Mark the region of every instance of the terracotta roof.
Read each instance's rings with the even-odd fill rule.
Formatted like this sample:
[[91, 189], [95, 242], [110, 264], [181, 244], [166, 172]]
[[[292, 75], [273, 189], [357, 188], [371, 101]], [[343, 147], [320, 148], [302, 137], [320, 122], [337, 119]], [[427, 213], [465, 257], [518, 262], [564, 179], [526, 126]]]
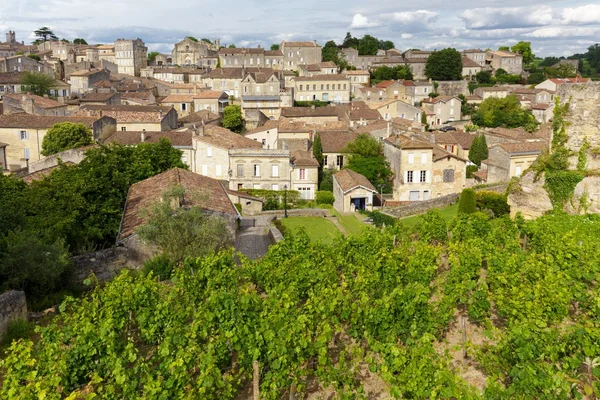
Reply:
[[412, 86], [416, 86], [415, 82], [410, 80], [403, 80], [402, 83], [402, 85], [407, 87]]
[[476, 67], [482, 68], [480, 67], [482, 66], [467, 57], [462, 57], [463, 67], [471, 68]]
[[375, 87], [378, 88], [386, 88], [395, 84], [400, 84], [396, 81], [392, 80], [386, 80], [388, 81], [383, 81], [376, 85]]
[[303, 64], [298, 66], [298, 68], [308, 71], [319, 72], [321, 71], [321, 70], [320, 66], [316, 64]]
[[4, 115], [0, 115], [0, 128], [17, 128], [40, 129], [47, 129], [58, 123], [66, 122], [81, 123], [89, 127], [100, 118], [95, 117], [73, 116], [43, 116], [20, 113], [16, 114]]
[[240, 67], [238, 68], [217, 68], [208, 73], [207, 77], [214, 79], [243, 79], [247, 73], [254, 72], [261, 72], [267, 74], [271, 74], [275, 71], [271, 68], [250, 68]]
[[437, 146], [431, 143], [415, 137], [413, 136], [409, 137], [402, 135], [398, 135], [400, 136], [386, 138], [385, 141], [388, 142], [396, 147], [403, 149], [432, 149]]
[[518, 154], [525, 153], [536, 154], [547, 148], [547, 144], [545, 141], [531, 142], [525, 142], [513, 143], [502, 143], [498, 145], [510, 154]]
[[104, 72], [106, 70], [102, 69], [93, 69], [91, 70], [81, 70], [73, 72], [70, 75], [71, 77], [76, 76], [82, 76], [80, 77], [90, 76], [100, 72]]
[[3, 72], [5, 73], [0, 73], [0, 83], [11, 84], [20, 84], [25, 74], [25, 72]]
[[84, 95], [78, 100], [81, 102], [102, 102], [107, 101], [114, 97], [117, 94], [114, 92], [96, 92], [98, 93], [89, 92], [89, 93], [82, 94]]
[[318, 117], [338, 117], [338, 113], [337, 107], [331, 106], [326, 106], [324, 107], [315, 107], [314, 109], [310, 107], [283, 107], [281, 110], [281, 117], [288, 118]]
[[141, 143], [142, 132], [145, 137], [144, 143], [158, 143], [160, 139], [165, 138], [169, 140], [174, 147], [192, 147], [192, 142], [193, 130], [181, 129], [179, 130], [154, 132], [130, 131], [117, 131], [104, 141], [106, 144], [115, 143], [126, 145], [136, 145]]
[[346, 75], [369, 75], [370, 77], [370, 73], [368, 71], [360, 70], [347, 70], [349, 71], [345, 71], [341, 74]]
[[248, 72], [244, 78], [250, 77], [257, 83], [266, 83], [273, 75], [277, 75], [272, 70], [271, 72], [267, 71], [265, 72], [262, 71], [258, 72]]
[[342, 152], [347, 145], [352, 142], [358, 137], [358, 133], [352, 132], [322, 132], [318, 134], [321, 136], [322, 148], [323, 153], [338, 153]]
[[262, 54], [265, 52], [265, 48], [222, 48], [219, 50], [219, 54], [227, 55], [228, 54]]
[[226, 182], [221, 182], [222, 185], [226, 192], [227, 193], [233, 196], [236, 196], [241, 198], [248, 199], [255, 201], [260, 201], [258, 202], [264, 203], [265, 201], [264, 199], [249, 195], [248, 193], [244, 192], [236, 191], [228, 189], [228, 183]]
[[343, 122], [335, 121], [318, 124], [312, 124], [306, 123], [302, 121], [295, 121], [285, 118], [279, 119], [279, 124], [278, 129], [279, 133], [286, 132], [310, 132], [315, 131], [319, 132], [328, 131], [347, 131], [347, 124]]
[[553, 78], [549, 80], [553, 82], [554, 83], [559, 85], [562, 84], [581, 83], [585, 83], [590, 82], [590, 78], [587, 78], [577, 77], [575, 78]]
[[523, 128], [509, 129], [507, 128], [497, 127], [489, 130], [486, 134], [494, 136], [498, 136], [510, 139], [517, 140], [523, 140], [530, 139], [534, 140], [542, 138], [539, 132], [537, 133], [532, 133], [528, 132]]
[[344, 169], [339, 172], [333, 175], [334, 179], [339, 185], [344, 193], [345, 193], [357, 187], [361, 186], [365, 188], [374, 192], [378, 192], [368, 179], [364, 176], [354, 171], [348, 169]]
[[447, 132], [437, 131], [432, 134], [434, 135], [436, 144], [456, 144], [460, 145], [463, 149], [468, 150], [470, 147], [476, 135], [461, 131], [449, 131]]
[[434, 104], [440, 102], [444, 102], [446, 103], [451, 100], [454, 99], [461, 101], [458, 97], [454, 96], [439, 96], [432, 99], [431, 98], [429, 99], [423, 100], [424, 103], [430, 103]]
[[162, 194], [176, 186], [182, 186], [186, 191], [182, 199], [182, 207], [192, 207], [196, 206], [206, 210], [232, 216], [240, 216], [219, 181], [179, 168], [175, 168], [132, 185], [129, 190], [124, 209], [122, 221], [117, 240], [122, 240], [134, 235], [137, 228], [144, 224], [147, 213], [154, 203], [161, 200]]
[[291, 152], [292, 159], [295, 166], [300, 167], [304, 166], [309, 167], [319, 167], [319, 163], [314, 157], [311, 151], [296, 150]]
[[272, 129], [276, 129], [279, 125], [279, 121], [277, 120], [267, 120], [264, 125], [258, 127], [252, 130], [245, 132], [244, 135], [247, 135], [255, 133], [262, 132]]
[[471, 100], [469, 101], [474, 101], [483, 100], [482, 97], [481, 97], [477, 95], [470, 95], [466, 97], [466, 98], [467, 101]]
[[485, 53], [485, 51], [480, 49], [466, 49], [468, 50], [463, 50], [462, 53]]
[[324, 74], [322, 75], [317, 75], [310, 77], [296, 77], [295, 80], [300, 82], [309, 81], [343, 81], [348, 82], [348, 79], [342, 74]]
[[240, 134], [235, 133], [227, 129], [216, 126], [209, 125], [204, 127], [204, 133], [197, 137], [197, 140], [205, 142], [224, 149], [237, 149], [258, 148], [262, 148], [262, 144], [254, 140], [247, 138]]
[[502, 57], [515, 57], [520, 56], [520, 54], [507, 51], [490, 51], [489, 54], [496, 55]]
[[178, 122], [183, 123], [196, 123], [212, 121], [219, 119], [220, 117], [219, 115], [207, 110], [200, 110], [178, 119]]
[[552, 105], [554, 104], [541, 103], [537, 103], [539, 104], [532, 105], [531, 108], [533, 110], [546, 110], [554, 106]]
[[33, 100], [34, 105], [46, 109], [50, 109], [54, 108], [65, 107], [65, 104], [62, 104], [54, 100], [44, 97], [28, 93], [15, 93], [13, 94], [5, 94], [4, 98], [12, 99], [21, 103], [26, 100]]
[[224, 92], [222, 91], [206, 90], [208, 91], [203, 91], [193, 95], [195, 99], [217, 99], [223, 96]]
[[320, 47], [319, 45], [314, 42], [306, 41], [302, 42], [283, 42], [284, 47]]
[[109, 105], [84, 105], [73, 115], [81, 116], [94, 115], [99, 116], [100, 114], [114, 118], [120, 123], [150, 122], [155, 123], [163, 120], [173, 108], [166, 106], [149, 106], [127, 105], [119, 105], [115, 106]]
[[265, 50], [265, 56], [271, 56], [271, 57], [275, 56], [279, 56], [283, 57], [283, 52], [280, 50]]
[[334, 62], [328, 61], [324, 62], [317, 63], [317, 65], [321, 68], [336, 68], [337, 70], [337, 66]]
[[473, 177], [478, 178], [478, 179], [483, 181], [487, 181], [487, 169], [483, 169], [472, 173]]
[[371, 108], [363, 101], [354, 101], [348, 104], [340, 105], [336, 106], [340, 113], [340, 119], [347, 117], [352, 121], [368, 120], [373, 121], [381, 119], [381, 114], [377, 111]]
[[466, 160], [451, 153], [439, 147], [435, 146], [434, 148], [433, 146], [433, 156], [432, 158], [434, 162], [445, 158], [449, 157], [466, 162], [468, 160]]

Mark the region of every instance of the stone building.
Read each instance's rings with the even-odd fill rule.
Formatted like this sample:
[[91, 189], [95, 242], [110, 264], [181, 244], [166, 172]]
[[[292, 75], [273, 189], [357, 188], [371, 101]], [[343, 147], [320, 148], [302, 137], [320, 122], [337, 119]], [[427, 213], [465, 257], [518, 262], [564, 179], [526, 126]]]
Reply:
[[147, 67], [147, 55], [148, 49], [140, 38], [134, 40], [118, 39], [115, 43], [115, 62], [118, 67], [118, 73], [135, 76], [140, 76], [140, 69], [146, 67]]
[[482, 169], [486, 171], [485, 179], [487, 183], [507, 182], [513, 177], [520, 177], [537, 159], [544, 149], [547, 149], [548, 143], [544, 141], [532, 142], [523, 141], [515, 143], [501, 143], [490, 146], [488, 159], [482, 162]]
[[370, 183], [366, 177], [349, 169], [345, 169], [333, 175], [333, 180], [334, 208], [341, 213], [348, 213], [360, 210], [372, 209], [373, 201], [373, 196], [377, 194], [375, 187]]
[[48, 98], [26, 93], [19, 94], [5, 94], [3, 97], [3, 111], [5, 115], [17, 113], [25, 113], [34, 115], [51, 116], [63, 116], [67, 115], [67, 105]]
[[468, 49], [462, 51], [462, 55], [467, 58], [479, 65], [481, 67], [486, 67], [486, 51], [479, 49]]
[[366, 102], [371, 109], [378, 111], [382, 118], [386, 120], [390, 120], [397, 117], [410, 120], [417, 122], [421, 122], [421, 115], [423, 110], [409, 103], [399, 100], [395, 100], [390, 100]]
[[54, 77], [58, 77], [51, 64], [44, 62], [40, 62], [24, 55], [15, 55], [10, 57], [0, 58], [0, 73], [11, 72], [22, 72], [26, 71], [34, 73], [42, 73]]
[[283, 69], [290, 70], [298, 70], [298, 66], [302, 64], [314, 64], [322, 62], [322, 48], [316, 41], [310, 42], [289, 42], [283, 41], [280, 45], [280, 49], [283, 54]]
[[520, 54], [507, 51], [489, 51], [486, 55], [486, 64], [492, 67], [494, 71], [501, 69], [505, 70], [508, 74], [512, 74], [521, 75], [523, 71], [523, 58]]
[[368, 87], [370, 84], [370, 73], [366, 71], [354, 70], [344, 71], [341, 73], [350, 81], [352, 89], [351, 90], [351, 94], [356, 98], [356, 89], [363, 87]]
[[114, 106], [110, 105], [83, 105], [75, 115], [80, 116], [108, 116], [115, 119], [117, 123], [117, 130], [122, 131], [168, 131], [178, 128], [178, 116], [176, 111], [173, 107], [161, 106], [143, 106], [121, 105]]
[[110, 79], [110, 72], [104, 69], [91, 69], [89, 70], [82, 70], [74, 72], [70, 75], [69, 82], [71, 86], [71, 93], [76, 96], [79, 96], [83, 94], [94, 90], [94, 84], [101, 81]]
[[174, 48], [172, 51], [172, 63], [181, 66], [187, 66], [200, 65], [200, 60], [203, 58], [216, 55], [220, 49], [215, 45], [202, 40], [198, 41], [195, 41], [187, 37], [175, 44]]
[[439, 96], [435, 98], [422, 101], [422, 108], [428, 115], [428, 123], [433, 127], [438, 127], [448, 122], [461, 120], [461, 108], [462, 102], [458, 97], [452, 96]]
[[338, 74], [330, 74], [326, 75], [318, 75], [310, 77], [295, 77], [294, 98], [295, 101], [311, 101], [315, 100], [319, 101], [339, 103], [346, 103], [350, 101], [350, 82], [344, 75]]
[[107, 61], [111, 63], [116, 63], [115, 49], [115, 45], [113, 44], [107, 44], [105, 45], [100, 45], [97, 47], [98, 51], [98, 56], [99, 60], [103, 60]]
[[271, 68], [277, 70], [283, 69], [283, 53], [279, 50], [266, 50], [263, 48], [260, 47], [256, 48], [223, 48], [219, 50], [219, 56], [221, 68], [235, 68], [248, 67]]

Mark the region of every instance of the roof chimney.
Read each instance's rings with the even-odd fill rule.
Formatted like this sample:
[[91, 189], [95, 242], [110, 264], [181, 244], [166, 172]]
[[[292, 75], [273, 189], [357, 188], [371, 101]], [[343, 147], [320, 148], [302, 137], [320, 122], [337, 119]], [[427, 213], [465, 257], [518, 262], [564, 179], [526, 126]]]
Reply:
[[144, 128], [141, 133], [141, 143], [144, 143], [146, 138], [146, 134], [145, 136], [146, 131]]
[[387, 137], [390, 137], [391, 135], [391, 121], [388, 120], [387, 123]]
[[159, 120], [160, 122], [163, 118], [163, 113], [161, 108], [159, 111]]

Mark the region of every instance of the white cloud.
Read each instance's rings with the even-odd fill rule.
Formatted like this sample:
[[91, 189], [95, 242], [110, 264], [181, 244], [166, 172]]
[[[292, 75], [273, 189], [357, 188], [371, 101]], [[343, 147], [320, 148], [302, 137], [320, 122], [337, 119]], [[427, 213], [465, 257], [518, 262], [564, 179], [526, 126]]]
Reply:
[[459, 17], [464, 21], [467, 28], [472, 29], [507, 28], [542, 26], [552, 23], [553, 19], [553, 12], [551, 6], [541, 5], [543, 6], [529, 7], [499, 8], [489, 8], [491, 7], [470, 9], [465, 10]]
[[401, 36], [402, 39], [408, 39], [413, 38], [413, 35], [409, 33], [402, 33]]
[[600, 20], [600, 5], [596, 4], [587, 5], [571, 8], [567, 8], [563, 9], [561, 19], [563, 23], [568, 24], [579, 24], [598, 23]]
[[353, 18], [351, 23], [350, 28], [359, 29], [367, 28], [376, 27], [380, 25], [378, 22], [375, 22], [369, 21], [368, 17], [365, 16], [361, 14], [355, 14]]
[[394, 20], [392, 21], [407, 25], [409, 24], [420, 23], [425, 24], [437, 21], [438, 17], [438, 13], [426, 10], [419, 10], [412, 12], [396, 12], [382, 15], [383, 18]]
[[535, 30], [527, 35], [536, 38], [547, 38], [566, 37], [573, 38], [571, 37], [594, 36], [600, 34], [600, 28], [585, 27], [547, 27]]

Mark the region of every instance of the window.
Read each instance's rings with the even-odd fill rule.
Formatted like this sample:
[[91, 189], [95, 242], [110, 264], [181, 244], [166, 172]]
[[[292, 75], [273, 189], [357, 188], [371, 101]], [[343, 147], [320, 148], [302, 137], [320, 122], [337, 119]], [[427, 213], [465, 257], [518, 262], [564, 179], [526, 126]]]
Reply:
[[409, 194], [409, 201], [418, 201], [420, 197], [420, 192], [418, 191], [410, 191]]
[[299, 170], [299, 180], [305, 180], [306, 178], [306, 169], [302, 168], [300, 169]]
[[407, 171], [406, 176], [406, 183], [412, 183], [413, 181], [413, 171]]
[[302, 91], [303, 89], [303, 85], [299, 85], [299, 90]]
[[408, 156], [408, 164], [412, 165], [413, 163], [414, 165], [414, 153], [409, 153]]
[[183, 161], [181, 162], [187, 165], [187, 156], [186, 154], [182, 154], [181, 160]]
[[421, 183], [425, 183], [426, 181], [427, 173], [428, 172], [423, 170], [421, 171], [420, 172], [420, 177], [419, 182]]
[[207, 156], [208, 158], [212, 157], [212, 148], [211, 146], [207, 146], [206, 150]]
[[343, 160], [343, 156], [342, 155], [338, 155], [336, 158], [336, 166], [340, 168], [340, 169], [343, 168], [343, 164], [344, 164]]
[[430, 192], [429, 190], [425, 190], [424, 192], [423, 190], [423, 200], [429, 200], [430, 198]]
[[454, 170], [450, 169], [446, 169], [444, 170], [443, 171], [443, 182], [448, 183], [454, 182]]
[[182, 111], [186, 111], [187, 109], [187, 105], [186, 103], [182, 103], [181, 106]]
[[221, 176], [222, 174], [222, 166], [220, 165], [216, 165], [216, 176]]
[[325, 168], [328, 164], [328, 156], [324, 155], [326, 156], [323, 156], [323, 165]]
[[313, 84], [313, 90], [316, 90], [316, 84]]
[[300, 187], [296, 189], [299, 191], [301, 198], [301, 199], [306, 200], [311, 199], [311, 188], [307, 187]]
[[279, 190], [279, 185], [277, 184], [272, 184], [272, 190], [277, 191]]
[[202, 165], [202, 175], [206, 175], [204, 176], [208, 175], [208, 166], [206, 165]]
[[262, 139], [261, 141], [263, 146], [267, 145], [266, 144], [266, 139]]
[[121, 131], [126, 131], [126, 127], [124, 126], [122, 126], [121, 129]]
[[272, 165], [272, 177], [279, 177], [279, 165]]
[[427, 162], [427, 153], [421, 153], [421, 164], [426, 164]]
[[28, 160], [30, 159], [30, 149], [28, 148], [24, 148], [24, 158]]
[[260, 177], [260, 165], [258, 164], [254, 164], [253, 167], [253, 176], [256, 177]]
[[237, 176], [239, 177], [243, 177], [244, 175], [244, 165], [242, 164], [238, 164], [237, 167]]
[[522, 173], [522, 166], [518, 165], [517, 165], [515, 169], [515, 175], [516, 177], [520, 177]]
[[28, 132], [26, 131], [20, 131], [19, 134], [20, 140], [27, 140], [28, 138]]
[[423, 87], [423, 92], [426, 93], [427, 93], [428, 89], [425, 87], [424, 89]]

